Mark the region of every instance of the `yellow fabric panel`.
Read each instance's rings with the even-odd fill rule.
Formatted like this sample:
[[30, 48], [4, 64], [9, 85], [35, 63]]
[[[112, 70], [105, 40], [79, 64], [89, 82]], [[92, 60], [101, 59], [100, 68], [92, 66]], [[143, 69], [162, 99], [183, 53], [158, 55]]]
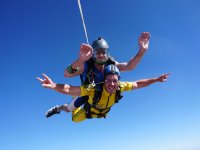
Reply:
[[126, 91], [132, 90], [133, 86], [132, 82], [122, 82], [120, 81], [119, 83], [121, 87], [121, 92]]
[[[107, 92], [104, 87], [103, 89], [100, 100], [96, 106], [97, 108], [102, 109], [109, 107], [111, 107], [115, 102], [115, 94], [111, 94], [107, 93]], [[88, 101], [91, 105], [93, 102], [93, 97], [89, 97], [89, 101]]]
[[[115, 102], [115, 94], [111, 94], [107, 93], [107, 92], [104, 87], [103, 89], [100, 101], [99, 102], [97, 105], [97, 108], [103, 109], [109, 107], [111, 107]], [[93, 103], [94, 91], [95, 91], [94, 88], [87, 88], [81, 87], [81, 96], [85, 96], [88, 95], [89, 97], [88, 103], [89, 102], [91, 104]], [[132, 82], [119, 82], [119, 84], [121, 88], [121, 92], [125, 91], [132, 90]]]
[[72, 112], [72, 121], [75, 122], [80, 122], [86, 120], [84, 119], [88, 119], [85, 117], [85, 110], [82, 108], [80, 107], [78, 108]]
[[84, 88], [84, 86], [81, 86], [81, 95], [79, 96], [85, 96], [94, 97], [94, 93], [95, 89], [93, 88]]
[[[101, 98], [96, 107], [100, 109], [106, 109], [105, 112], [107, 109], [105, 108], [108, 108], [115, 104], [115, 94], [111, 94], [107, 93], [107, 92], [104, 87], [101, 96]], [[79, 107], [79, 108], [74, 111], [72, 115], [73, 116], [72, 119], [74, 122], [79, 122], [84, 120], [88, 118], [85, 117], [85, 111], [84, 109]], [[93, 100], [94, 94], [95, 89], [93, 88], [84, 88], [82, 85], [81, 88], [81, 96], [89, 96], [89, 98], [88, 102], [91, 104], [93, 104]], [[125, 91], [132, 90], [132, 82], [119, 82], [121, 88], [121, 92]], [[98, 114], [99, 113], [100, 113], [99, 111], [93, 108], [91, 108], [91, 112], [92, 111]], [[97, 117], [96, 115], [92, 115], [92, 117], [96, 118]]]

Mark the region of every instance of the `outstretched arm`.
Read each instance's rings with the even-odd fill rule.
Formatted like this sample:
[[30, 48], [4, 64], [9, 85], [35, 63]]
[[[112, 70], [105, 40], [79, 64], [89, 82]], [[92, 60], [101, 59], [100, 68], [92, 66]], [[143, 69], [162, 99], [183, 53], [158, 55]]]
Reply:
[[54, 90], [61, 93], [70, 95], [75, 96], [80, 96], [81, 92], [81, 90], [80, 86], [71, 86], [67, 84], [57, 84], [50, 79], [47, 75], [43, 74], [42, 74], [44, 78], [45, 79], [42, 79], [38, 77], [37, 78], [41, 83], [41, 85], [45, 88], [53, 89]]
[[139, 50], [135, 57], [131, 58], [129, 62], [124, 63], [120, 63], [116, 62], [116, 64], [120, 71], [129, 71], [134, 69], [138, 64], [141, 60], [147, 50], [149, 46], [150, 33], [148, 32], [142, 32], [138, 39]]
[[64, 76], [67, 77], [73, 77], [81, 74], [84, 70], [84, 63], [91, 58], [93, 54], [93, 50], [91, 46], [87, 44], [82, 43], [80, 47], [80, 49], [79, 58], [73, 63], [64, 70]]
[[168, 72], [167, 74], [163, 74], [159, 77], [147, 79], [144, 79], [133, 82], [133, 85], [132, 90], [133, 90], [145, 87], [157, 82], [165, 82], [169, 76], [170, 75]]

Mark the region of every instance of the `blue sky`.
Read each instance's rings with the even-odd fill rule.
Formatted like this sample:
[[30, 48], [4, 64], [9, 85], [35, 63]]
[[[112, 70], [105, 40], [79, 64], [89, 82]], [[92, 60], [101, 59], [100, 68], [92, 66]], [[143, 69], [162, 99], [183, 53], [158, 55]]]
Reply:
[[76, 150], [83, 149], [91, 149], [100, 150], [105, 149], [126, 150], [200, 150], [200, 95], [199, 90], [200, 78], [199, 63], [200, 47], [199, 43], [200, 25], [200, 2], [196, 0], [170, 0], [166, 1], [152, 0], [137, 1], [133, 0], [118, 1], [114, 0], [85, 0], [81, 1], [90, 43], [99, 36], [105, 37], [110, 46], [110, 54], [120, 62], [126, 62], [138, 52], [137, 39], [141, 32], [146, 31], [151, 32], [151, 37], [149, 49], [136, 69], [130, 72], [122, 73], [122, 80], [130, 81], [157, 76], [163, 73], [171, 72], [172, 74], [167, 82], [155, 84], [149, 87], [125, 93], [122, 101], [113, 107], [107, 119], [93, 119], [78, 124], [71, 121], [71, 114], [62, 113], [49, 119], [45, 119], [45, 112], [51, 107], [57, 104], [67, 103], [71, 101], [71, 97], [42, 88], [35, 77], [45, 73], [51, 77], [55, 82], [79, 85], [79, 77], [71, 78], [64, 78], [63, 74], [65, 67], [75, 60], [78, 56], [80, 43], [86, 42], [78, 6], [76, 0], [45, 0], [41, 1], [19, 0], [0, 0], [0, 35], [1, 93], [0, 100], [1, 104], [0, 145], [0, 150], [39, 150], [72, 149]]

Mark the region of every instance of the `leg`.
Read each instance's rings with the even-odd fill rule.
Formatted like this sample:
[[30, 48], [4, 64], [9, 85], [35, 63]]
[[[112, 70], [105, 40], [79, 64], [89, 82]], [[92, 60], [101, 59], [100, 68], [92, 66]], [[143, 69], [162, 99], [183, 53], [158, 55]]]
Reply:
[[65, 104], [58, 106], [60, 105], [57, 105], [47, 111], [46, 116], [47, 118], [50, 117], [55, 114], [58, 114], [62, 111], [68, 112], [72, 112], [73, 111], [79, 107], [84, 104], [85, 100], [85, 97], [75, 97], [70, 104]]
[[73, 111], [84, 104], [85, 103], [85, 99], [88, 99], [88, 96], [84, 96], [82, 97], [75, 97], [70, 104], [65, 104], [58, 107], [58, 111], [72, 112]]

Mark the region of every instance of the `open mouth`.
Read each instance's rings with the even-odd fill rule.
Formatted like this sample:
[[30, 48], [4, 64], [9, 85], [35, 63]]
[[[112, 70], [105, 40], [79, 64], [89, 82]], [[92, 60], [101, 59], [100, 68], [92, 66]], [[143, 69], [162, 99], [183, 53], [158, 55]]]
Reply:
[[115, 87], [108, 87], [108, 92], [111, 93], [112, 93], [116, 90]]

